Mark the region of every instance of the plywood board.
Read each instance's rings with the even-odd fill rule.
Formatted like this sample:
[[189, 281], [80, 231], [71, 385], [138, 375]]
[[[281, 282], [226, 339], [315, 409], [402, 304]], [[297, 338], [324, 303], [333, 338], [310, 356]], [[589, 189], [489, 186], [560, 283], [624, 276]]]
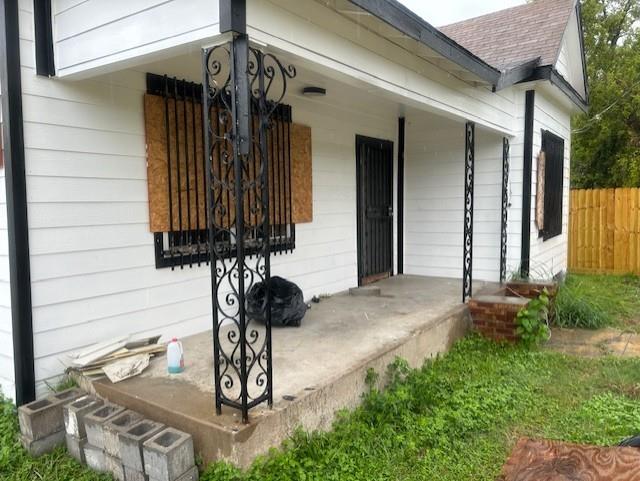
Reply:
[[293, 215], [294, 223], [298, 224], [301, 223], [312, 222], [313, 218], [312, 165], [312, 147], [311, 128], [307, 126], [297, 124], [293, 124], [291, 129], [292, 133], [292, 140], [291, 144], [292, 156], [293, 199]]
[[546, 159], [545, 154], [542, 150], [538, 155], [537, 164], [536, 198], [535, 213], [535, 221], [537, 229], [540, 231], [544, 231], [544, 219], [545, 213], [544, 209], [545, 195], [545, 179]]
[[[200, 104], [150, 95], [144, 95], [150, 228], [151, 232], [164, 232], [203, 229], [207, 228], [206, 191], [202, 129], [202, 110]], [[270, 223], [277, 224], [312, 222], [311, 128], [274, 119], [268, 137]], [[213, 185], [212, 192], [217, 202], [216, 225], [227, 228], [235, 222], [234, 168], [229, 162], [231, 145], [222, 139], [212, 147], [212, 170], [217, 182]], [[262, 172], [258, 147], [255, 143], [255, 153], [244, 167], [243, 182], [248, 188], [243, 200], [245, 223], [250, 226], [261, 223], [262, 190], [256, 180]], [[212, 109], [211, 116], [214, 126], [219, 115]], [[254, 130], [257, 130], [257, 119], [254, 119]], [[167, 128], [169, 133], [169, 149], [167, 145]]]
[[[159, 96], [145, 95], [145, 121], [150, 228], [151, 232], [164, 232], [201, 229], [206, 228], [205, 215], [205, 187], [203, 163], [202, 112], [199, 104], [194, 105], [190, 102], [167, 100]], [[168, 127], [171, 147], [167, 147], [167, 129]], [[180, 142], [176, 143], [176, 131]], [[172, 206], [170, 214], [170, 198]]]

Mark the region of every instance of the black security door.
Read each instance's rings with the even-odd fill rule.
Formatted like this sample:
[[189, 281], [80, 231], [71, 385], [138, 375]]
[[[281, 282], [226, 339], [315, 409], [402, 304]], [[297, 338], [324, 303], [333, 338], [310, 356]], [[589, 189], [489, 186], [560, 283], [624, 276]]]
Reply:
[[391, 275], [393, 271], [393, 142], [360, 136], [356, 136], [356, 144], [358, 207], [358, 276], [360, 285], [367, 284]]

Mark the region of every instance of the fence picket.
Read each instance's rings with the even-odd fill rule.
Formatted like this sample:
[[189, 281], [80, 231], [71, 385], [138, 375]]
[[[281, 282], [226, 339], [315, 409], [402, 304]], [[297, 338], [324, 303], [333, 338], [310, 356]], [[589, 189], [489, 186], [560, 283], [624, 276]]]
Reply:
[[619, 189], [575, 189], [571, 191], [569, 215], [569, 250], [568, 257], [569, 269], [576, 272], [611, 273], [625, 274], [629, 273], [640, 274], [640, 188], [621, 188]]

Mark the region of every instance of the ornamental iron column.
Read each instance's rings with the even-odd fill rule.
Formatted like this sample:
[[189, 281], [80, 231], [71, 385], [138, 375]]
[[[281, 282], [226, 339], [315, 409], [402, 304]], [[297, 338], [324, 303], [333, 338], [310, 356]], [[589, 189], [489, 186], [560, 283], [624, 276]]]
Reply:
[[509, 174], [509, 166], [510, 144], [509, 139], [505, 137], [503, 139], [502, 166], [502, 194], [501, 227], [500, 269], [500, 282], [504, 283], [506, 279], [507, 259], [507, 222], [509, 202], [508, 188]]
[[473, 237], [473, 219], [474, 197], [474, 187], [475, 125], [473, 122], [467, 122], [465, 126], [465, 175], [464, 198], [464, 228], [463, 251], [463, 288], [462, 299], [463, 303], [472, 296]]
[[[241, 410], [243, 421], [248, 422], [249, 409], [265, 402], [271, 407], [273, 401], [271, 336], [270, 257], [269, 174], [268, 137], [272, 124], [271, 117], [286, 93], [287, 80], [296, 76], [293, 66], [284, 67], [276, 57], [249, 46], [248, 35], [235, 33], [231, 42], [203, 50], [203, 120], [205, 128], [204, 145], [206, 157], [207, 205], [212, 294], [215, 398], [216, 412], [220, 415], [223, 404]], [[266, 290], [265, 300], [258, 310], [247, 311], [246, 294], [253, 288], [259, 288], [258, 283]]]

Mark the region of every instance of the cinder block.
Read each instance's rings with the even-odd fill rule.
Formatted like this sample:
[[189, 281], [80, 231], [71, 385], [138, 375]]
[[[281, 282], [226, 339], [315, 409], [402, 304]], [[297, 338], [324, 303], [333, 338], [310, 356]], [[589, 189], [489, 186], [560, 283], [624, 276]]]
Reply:
[[145, 473], [131, 468], [125, 465], [124, 467], [125, 479], [127, 481], [149, 481], [149, 477]]
[[105, 463], [107, 471], [111, 473], [116, 481], [125, 481], [124, 467], [118, 457], [112, 456], [105, 452]]
[[[185, 473], [176, 479], [175, 481], [198, 481], [199, 477], [199, 473], [197, 468], [198, 467], [194, 466], [191, 468]], [[158, 481], [153, 478], [149, 477], [149, 481]], [[129, 481], [128, 478], [127, 481]]]
[[85, 465], [84, 447], [86, 444], [86, 438], [78, 438], [67, 433], [65, 436], [67, 450], [70, 456], [77, 460], [77, 461]]
[[121, 460], [124, 465], [132, 470], [140, 472], [144, 472], [144, 466], [142, 448], [144, 442], [165, 428], [163, 424], [154, 422], [149, 420], [143, 420], [130, 427], [125, 431], [120, 433], [119, 438], [119, 447]]
[[93, 470], [99, 472], [107, 472], [106, 461], [106, 456], [103, 450], [88, 443], [84, 447], [84, 454], [87, 466]]
[[46, 398], [38, 400], [22, 406], [18, 410], [18, 414], [21, 433], [30, 440], [35, 441], [46, 437], [59, 431], [64, 431], [63, 406], [83, 395], [82, 391], [76, 388], [72, 388], [61, 392], [52, 394]]
[[134, 411], [126, 410], [121, 413], [111, 418], [103, 424], [104, 448], [105, 452], [111, 456], [120, 457], [119, 440], [119, 434], [125, 431], [140, 420], [142, 419], [142, 415]]
[[20, 437], [20, 441], [23, 447], [35, 458], [52, 451], [58, 446], [63, 444], [65, 440], [65, 432], [62, 430], [36, 440], [33, 440], [26, 436], [22, 435]]
[[195, 465], [192, 436], [188, 434], [172, 428], [167, 428], [149, 439], [143, 443], [143, 447], [144, 471], [155, 481], [174, 481], [184, 474]]
[[87, 395], [81, 397], [70, 403], [64, 406], [63, 411], [64, 422], [66, 433], [77, 438], [82, 438], [86, 437], [86, 432], [84, 424], [84, 416], [102, 406], [104, 402], [104, 400]]
[[104, 405], [85, 415], [84, 422], [88, 443], [104, 451], [104, 432], [103, 427], [105, 422], [125, 411], [125, 408], [111, 403], [105, 403]]

